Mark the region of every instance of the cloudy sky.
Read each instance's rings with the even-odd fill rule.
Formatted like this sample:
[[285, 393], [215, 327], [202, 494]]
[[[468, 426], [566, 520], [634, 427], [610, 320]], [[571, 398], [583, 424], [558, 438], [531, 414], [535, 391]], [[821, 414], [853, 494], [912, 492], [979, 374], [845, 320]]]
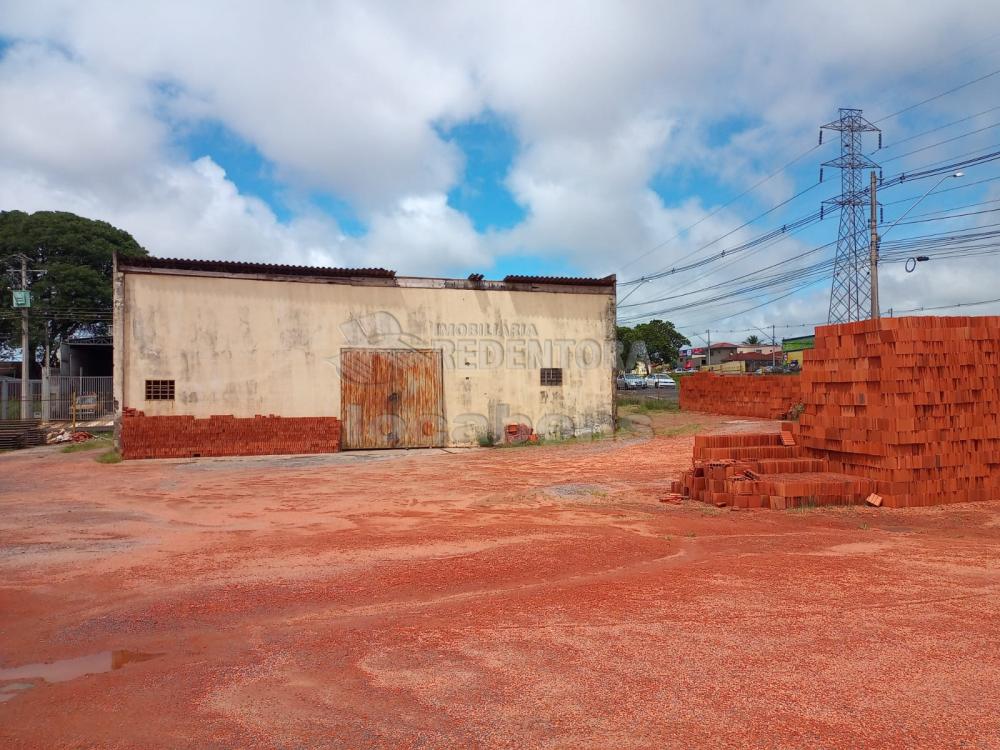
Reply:
[[[1000, 4], [987, 0], [854, 2], [447, 2], [56, 2], [0, 1], [0, 210], [67, 210], [120, 225], [156, 255], [343, 266], [383, 266], [410, 275], [617, 274], [622, 282], [711, 256], [811, 213], [840, 190], [835, 169], [818, 185], [819, 164], [838, 155], [835, 132], [817, 149], [818, 126], [837, 118], [838, 107], [858, 107], [883, 130], [884, 150], [871, 135], [864, 144], [888, 175], [1000, 148], [1000, 67]], [[739, 285], [713, 287], [765, 266], [794, 270], [831, 258], [838, 225], [835, 217], [688, 271], [619, 289], [627, 304], [651, 302], [620, 310], [623, 321], [659, 314], [690, 330], [732, 330], [826, 320], [829, 276], [733, 294]], [[933, 259], [908, 275], [900, 262], [883, 268], [882, 307], [899, 309], [1000, 297], [997, 256]], [[922, 221], [896, 226], [889, 239], [996, 224], [1000, 162], [988, 162], [945, 184], [909, 215]], [[887, 225], [937, 180], [925, 180], [884, 190]], [[923, 104], [924, 100], [985, 75], [985, 79]]]

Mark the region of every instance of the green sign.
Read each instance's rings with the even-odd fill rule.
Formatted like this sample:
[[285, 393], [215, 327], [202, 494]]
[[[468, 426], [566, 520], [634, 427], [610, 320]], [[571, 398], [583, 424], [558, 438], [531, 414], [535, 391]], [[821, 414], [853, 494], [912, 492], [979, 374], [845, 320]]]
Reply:
[[782, 348], [783, 352], [793, 352], [811, 349], [815, 347], [815, 335], [806, 336], [782, 339]]
[[27, 290], [13, 290], [13, 308], [31, 308], [31, 293]]

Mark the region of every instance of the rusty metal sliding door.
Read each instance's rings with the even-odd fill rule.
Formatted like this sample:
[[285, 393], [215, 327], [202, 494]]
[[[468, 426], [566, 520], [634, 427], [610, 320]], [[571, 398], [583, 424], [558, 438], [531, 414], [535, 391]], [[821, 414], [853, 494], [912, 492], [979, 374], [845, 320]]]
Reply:
[[443, 364], [441, 352], [436, 350], [391, 349], [342, 349], [341, 354], [341, 418], [343, 422], [342, 444], [345, 449], [434, 447], [444, 445]]

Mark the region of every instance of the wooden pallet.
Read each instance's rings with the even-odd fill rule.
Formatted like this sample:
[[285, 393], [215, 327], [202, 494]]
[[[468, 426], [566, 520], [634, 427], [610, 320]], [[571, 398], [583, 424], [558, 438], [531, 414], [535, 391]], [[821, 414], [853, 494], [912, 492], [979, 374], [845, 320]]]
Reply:
[[27, 447], [46, 445], [46, 431], [41, 429], [39, 420], [0, 420], [0, 450], [10, 450]]

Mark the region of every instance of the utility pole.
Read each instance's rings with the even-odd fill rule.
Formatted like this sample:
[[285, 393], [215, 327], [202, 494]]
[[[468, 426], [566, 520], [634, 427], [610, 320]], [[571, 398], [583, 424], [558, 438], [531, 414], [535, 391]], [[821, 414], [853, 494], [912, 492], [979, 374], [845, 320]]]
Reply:
[[711, 365], [711, 345], [710, 330], [706, 330], [707, 340], [707, 365], [710, 369]]
[[[22, 335], [21, 392], [21, 419], [30, 419], [30, 391], [28, 350], [29, 352], [29, 307], [22, 307]], [[21, 287], [23, 291], [28, 290], [28, 256], [21, 254]]]
[[871, 319], [880, 319], [880, 314], [878, 277], [878, 244], [877, 221], [877, 182], [876, 173], [873, 169], [870, 174], [870, 204], [871, 208], [870, 217], [870, 261]]
[[775, 324], [772, 324], [771, 349], [772, 347], [772, 368], [774, 368], [776, 364], [776, 352], [775, 345], [776, 347], [775, 330]]

